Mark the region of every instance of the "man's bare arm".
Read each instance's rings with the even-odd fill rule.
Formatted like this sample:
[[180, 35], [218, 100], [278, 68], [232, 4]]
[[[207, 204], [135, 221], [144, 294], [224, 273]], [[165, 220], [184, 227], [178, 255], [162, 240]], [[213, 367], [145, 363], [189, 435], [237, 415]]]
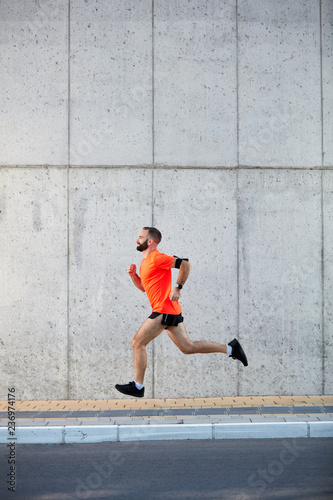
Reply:
[[[179, 285], [177, 284], [184, 286], [185, 282], [186, 282], [190, 272], [191, 265], [188, 261], [184, 260], [182, 260], [179, 268], [179, 272], [176, 284]], [[170, 299], [173, 301], [179, 300], [181, 293], [181, 291], [176, 287], [175, 287], [170, 294]], [[173, 262], [171, 267], [174, 268], [176, 263], [177, 258], [175, 258]]]
[[136, 270], [136, 265], [134, 264], [132, 264], [128, 267], [127, 272], [130, 276], [132, 280], [135, 285], [140, 291], [145, 292], [145, 290], [142, 284], [141, 278], [137, 275]]
[[[183, 286], [187, 280], [188, 276], [189, 276], [191, 265], [188, 261], [184, 260], [182, 260], [180, 265], [178, 278], [177, 280], [177, 284], [179, 284]], [[176, 260], [176, 258], [173, 263], [172, 267], [176, 267], [174, 265]]]

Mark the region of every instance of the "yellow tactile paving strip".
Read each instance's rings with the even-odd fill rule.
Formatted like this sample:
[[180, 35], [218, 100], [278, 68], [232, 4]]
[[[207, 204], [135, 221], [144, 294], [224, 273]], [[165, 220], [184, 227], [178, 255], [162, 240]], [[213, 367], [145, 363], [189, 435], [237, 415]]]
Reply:
[[[290, 396], [287, 395], [283, 396], [249, 396], [202, 398], [166, 399], [123, 399], [101, 400], [59, 400], [37, 401], [16, 401], [14, 407], [15, 411], [93, 411], [114, 410], [160, 409], [167, 408], [171, 409], [186, 408], [218, 408], [229, 407], [234, 408], [274, 406], [322, 406], [333, 405], [333, 395], [304, 395]], [[0, 411], [5, 412], [8, 410], [8, 401], [0, 401]]]

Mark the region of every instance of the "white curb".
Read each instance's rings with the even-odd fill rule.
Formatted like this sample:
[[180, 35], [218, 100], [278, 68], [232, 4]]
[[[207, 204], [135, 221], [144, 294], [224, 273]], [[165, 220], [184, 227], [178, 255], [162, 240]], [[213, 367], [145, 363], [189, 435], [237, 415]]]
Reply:
[[31, 426], [29, 427], [16, 427], [15, 433], [13, 436], [9, 436], [7, 428], [0, 428], [0, 442], [1, 444], [12, 442], [16, 444], [58, 444], [63, 442], [63, 438], [64, 426]]
[[0, 444], [7, 444], [11, 443], [20, 444], [55, 444], [88, 443], [140, 441], [172, 440], [243, 439], [280, 438], [333, 438], [333, 421], [319, 421], [317, 422], [277, 422], [249, 423], [187, 424], [152, 425], [109, 425], [53, 426], [29, 426], [16, 428], [15, 435], [10, 437], [6, 427], [0, 427]]
[[175, 440], [182, 439], [180, 440], [199, 439], [212, 439], [212, 424], [173, 424], [169, 425], [119, 425], [119, 441], [140, 441], [163, 440]]
[[332, 438], [333, 436], [333, 421], [319, 421], [317, 422], [309, 422], [309, 437], [312, 438], [325, 438], [327, 437]]
[[269, 438], [297, 438], [301, 437], [304, 438], [308, 437], [308, 424], [305, 422], [265, 422], [259, 423], [253, 422], [255, 423], [244, 423], [214, 424], [214, 439], [247, 439], [254, 438], [252, 439]]
[[110, 442], [114, 442], [118, 441], [118, 430], [116, 425], [93, 425], [89, 426], [64, 426], [64, 443], [68, 444], [81, 443], [93, 443]]

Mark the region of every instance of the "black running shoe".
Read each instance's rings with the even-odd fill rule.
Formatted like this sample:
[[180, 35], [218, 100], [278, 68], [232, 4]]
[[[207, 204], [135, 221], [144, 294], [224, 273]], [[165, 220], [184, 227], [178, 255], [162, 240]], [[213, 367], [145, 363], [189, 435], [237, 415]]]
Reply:
[[248, 366], [248, 363], [246, 355], [237, 339], [233, 339], [228, 345], [232, 347], [232, 353], [229, 357], [240, 360], [243, 364], [244, 366]]
[[140, 398], [144, 396], [144, 386], [143, 388], [139, 390], [136, 386], [134, 381], [133, 381], [123, 385], [116, 384], [115, 387], [120, 393], [138, 398]]

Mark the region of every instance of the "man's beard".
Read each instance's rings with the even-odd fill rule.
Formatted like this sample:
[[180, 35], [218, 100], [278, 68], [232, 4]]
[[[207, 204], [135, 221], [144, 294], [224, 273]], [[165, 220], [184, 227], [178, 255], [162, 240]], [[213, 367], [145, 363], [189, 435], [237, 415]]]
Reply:
[[138, 244], [137, 248], [137, 252], [138, 251], [142, 252], [148, 248], [148, 238], [147, 240], [140, 244]]

